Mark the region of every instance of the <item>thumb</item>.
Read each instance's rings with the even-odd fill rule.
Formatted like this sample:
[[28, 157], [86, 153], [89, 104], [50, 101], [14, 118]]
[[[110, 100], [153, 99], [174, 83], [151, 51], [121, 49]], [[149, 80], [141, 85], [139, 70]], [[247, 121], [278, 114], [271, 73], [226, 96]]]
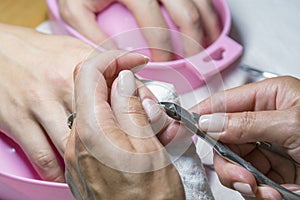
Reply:
[[244, 144], [242, 143], [261, 141], [270, 142], [275, 143], [279, 145], [283, 145], [287, 140], [289, 138], [294, 135], [293, 127], [293, 123], [291, 119], [291, 113], [288, 111], [280, 111], [264, 111], [250, 112], [228, 113], [218, 113], [206, 115], [202, 115], [199, 120], [199, 127], [209, 135], [216, 139], [218, 139], [225, 143]]

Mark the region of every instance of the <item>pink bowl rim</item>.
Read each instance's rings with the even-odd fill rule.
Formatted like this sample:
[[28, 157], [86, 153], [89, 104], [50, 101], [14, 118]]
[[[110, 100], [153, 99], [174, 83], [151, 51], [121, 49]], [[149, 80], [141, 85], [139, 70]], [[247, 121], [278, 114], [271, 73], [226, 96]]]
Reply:
[[31, 178], [24, 177], [17, 175], [12, 174], [3, 172], [0, 172], [0, 178], [3, 177], [16, 181], [20, 181], [24, 183], [27, 183], [36, 185], [49, 186], [53, 186], [57, 188], [68, 188], [68, 187], [67, 183], [52, 182], [48, 181], [35, 179]]

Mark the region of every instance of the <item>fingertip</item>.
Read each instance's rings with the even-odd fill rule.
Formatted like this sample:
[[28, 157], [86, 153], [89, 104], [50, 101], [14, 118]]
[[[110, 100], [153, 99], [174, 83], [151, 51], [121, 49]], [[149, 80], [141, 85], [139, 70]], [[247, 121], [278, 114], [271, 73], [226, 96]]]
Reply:
[[251, 195], [256, 194], [257, 190], [257, 185], [255, 177], [248, 171], [242, 167], [235, 164], [231, 163], [223, 158], [217, 154], [215, 154], [214, 157], [214, 164], [216, 172], [217, 173], [221, 183], [225, 186], [229, 188], [232, 188], [239, 191], [239, 192], [247, 194], [251, 196]]
[[172, 146], [176, 145], [175, 146], [180, 148], [181, 145], [191, 144], [193, 142], [192, 138], [193, 134], [191, 134], [191, 132], [186, 129], [186, 127], [175, 121], [171, 122], [168, 122], [168, 125], [165, 130], [158, 135], [158, 138], [163, 145], [167, 145], [172, 142]]
[[143, 63], [146, 64], [149, 62], [150, 58], [147, 56], [140, 54], [143, 58], [145, 62]]
[[[114, 51], [113, 55], [114, 59], [116, 59], [117, 62], [116, 63], [117, 66], [113, 66], [115, 67], [119, 67], [119, 70], [123, 70], [126, 69], [130, 70], [134, 73], [138, 72], [139, 71], [143, 68], [144, 68], [147, 63], [149, 62], [150, 58], [142, 54], [137, 53], [133, 53], [125, 51]], [[115, 74], [118, 71], [114, 70], [113, 70]]]
[[142, 104], [145, 111], [146, 112], [150, 122], [155, 122], [159, 120], [163, 117], [165, 116], [164, 113], [158, 104], [154, 100], [149, 98], [146, 98], [142, 100]]
[[259, 186], [257, 190], [256, 197], [260, 199], [267, 199], [278, 200], [282, 200], [282, 197], [279, 192], [272, 188], [268, 186]]
[[179, 130], [180, 126], [178, 123], [173, 123], [169, 125], [165, 131], [163, 131], [159, 136], [158, 134], [158, 138], [163, 145], [166, 145], [170, 143], [175, 137]]
[[225, 127], [226, 127], [228, 122], [228, 118], [226, 114], [222, 113], [214, 113], [216, 114], [202, 115], [201, 115], [199, 119], [198, 124], [201, 129], [202, 130], [208, 132], [220, 132], [224, 131]]
[[136, 53], [131, 53], [131, 54], [136, 56], [140, 58], [141, 60], [142, 58], [141, 65], [136, 66], [135, 68], [140, 67], [141, 68], [145, 66], [150, 60], [151, 59], [147, 56], [142, 54]]
[[117, 88], [118, 93], [117, 94], [125, 97], [136, 96], [137, 94], [137, 88], [135, 78], [133, 73], [129, 70], [124, 70], [120, 72], [118, 77]]
[[251, 187], [248, 183], [236, 182], [233, 183], [233, 188], [240, 193], [241, 193], [242, 196], [247, 197], [254, 197], [252, 198], [256, 197], [256, 196]]

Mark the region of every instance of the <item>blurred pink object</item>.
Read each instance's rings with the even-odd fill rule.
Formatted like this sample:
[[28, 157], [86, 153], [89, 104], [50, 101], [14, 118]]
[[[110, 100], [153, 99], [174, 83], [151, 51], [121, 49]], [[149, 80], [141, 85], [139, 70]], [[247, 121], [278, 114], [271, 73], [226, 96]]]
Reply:
[[[237, 43], [228, 36], [231, 24], [231, 19], [230, 12], [225, 0], [213, 0], [214, 6], [219, 16], [222, 28], [222, 32], [217, 40], [203, 51], [193, 56], [183, 59], [179, 59], [167, 62], [150, 62], [143, 70], [138, 73], [142, 78], [166, 82], [170, 83], [174, 85], [178, 93], [182, 94], [193, 90], [204, 84], [206, 79], [219, 72], [235, 61], [242, 54], [242, 46]], [[147, 49], [147, 44], [143, 37], [133, 16], [126, 7], [121, 4], [115, 3], [99, 14], [97, 18], [99, 25], [117, 44], [120, 49], [128, 50], [141, 53], [150, 57], [149, 49]], [[97, 46], [63, 21], [60, 16], [58, 6], [56, 0], [46, 0], [50, 11], [51, 27], [53, 32], [57, 34], [66, 34], [74, 36], [92, 45]], [[169, 17], [162, 5], [161, 7], [162, 12], [168, 25], [172, 35], [172, 40], [173, 50], [175, 54], [179, 55], [183, 54], [181, 46], [180, 35], [177, 28]], [[99, 49], [104, 51], [104, 49]]]

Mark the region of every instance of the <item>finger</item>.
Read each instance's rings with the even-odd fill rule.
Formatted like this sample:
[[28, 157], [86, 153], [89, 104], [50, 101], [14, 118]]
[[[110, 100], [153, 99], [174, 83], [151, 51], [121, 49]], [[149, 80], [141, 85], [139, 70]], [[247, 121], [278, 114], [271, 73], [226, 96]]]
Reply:
[[[82, 141], [89, 150], [93, 151], [92, 149], [97, 147], [99, 138], [101, 138], [103, 133], [109, 133], [116, 125], [114, 116], [108, 103], [108, 89], [107, 82], [108, 80], [112, 81], [114, 77], [116, 77], [119, 72], [124, 69], [131, 69], [137, 66], [145, 64], [148, 60], [147, 58], [139, 54], [127, 53], [120, 51], [111, 51], [109, 52], [96, 54], [83, 64], [78, 66], [76, 70], [77, 76], [75, 80], [75, 98], [77, 125], [76, 129]], [[104, 131], [98, 132], [100, 127]]]
[[172, 20], [178, 27], [181, 33], [186, 34], [182, 38], [185, 52], [185, 56], [190, 56], [200, 52], [203, 48], [202, 46], [204, 43], [204, 36], [201, 24], [200, 15], [198, 10], [193, 1], [179, 0], [161, 0], [168, 12]]
[[266, 186], [260, 186], [258, 187], [255, 179], [253, 175], [245, 169], [240, 166], [231, 163], [225, 160], [221, 157], [215, 153], [214, 158], [214, 163], [215, 169], [222, 184], [226, 186], [227, 187], [234, 189], [241, 193], [244, 197], [248, 198], [263, 199], [281, 199], [281, 195], [274, 189], [270, 187]]
[[221, 32], [218, 18], [217, 14], [214, 8], [211, 0], [207, 0], [201, 1], [197, 0], [193, 0], [199, 10], [201, 17], [202, 27], [205, 32], [206, 40], [206, 44], [209, 45], [217, 39]]
[[300, 194], [300, 185], [298, 184], [282, 184], [282, 186], [289, 190], [290, 190], [298, 194]]
[[[289, 107], [285, 105], [292, 106], [294, 101], [288, 102], [282, 97], [286, 96], [286, 86], [282, 87], [281, 88], [282, 81], [284, 81], [288, 84], [295, 80], [285, 77], [277, 77], [279, 78], [268, 79], [264, 81], [250, 84], [222, 92], [216, 94], [200, 103], [191, 109], [191, 111], [203, 114], [218, 112], [231, 112], [233, 113], [223, 114], [203, 115], [199, 121], [199, 126], [205, 131], [211, 132], [215, 138], [219, 138], [225, 142], [234, 142], [239, 144], [244, 142], [263, 141], [273, 142], [283, 146], [286, 139], [291, 137], [295, 137], [295, 132], [298, 132], [294, 122], [298, 120], [298, 110], [283, 110]], [[242, 112], [245, 111], [252, 111], [257, 110], [257, 112]], [[290, 127], [288, 131], [282, 127]], [[284, 105], [278, 104], [278, 102], [284, 102]], [[278, 110], [276, 111], [267, 111], [269, 110]], [[281, 90], [278, 89], [280, 86]], [[285, 134], [280, 133], [285, 132]]]
[[143, 55], [135, 53], [131, 53], [124, 51], [120, 51], [114, 50], [116, 51], [110, 51], [104, 52], [106, 53], [96, 51], [83, 63], [78, 66], [80, 68], [75, 70], [75, 73], [78, 73], [79, 69], [81, 71], [81, 75], [85, 76], [87, 72], [92, 72], [90, 73], [99, 72], [92, 77], [97, 77], [97, 74], [99, 77], [99, 73], [104, 75], [105, 79], [108, 80], [116, 77], [121, 70], [137, 70], [135, 69], [140, 68], [149, 62], [149, 58]]
[[282, 197], [278, 191], [277, 191], [273, 188], [266, 186], [259, 186], [256, 194], [257, 199], [267, 199], [278, 200], [282, 200]]
[[[276, 110], [278, 111], [264, 111], [250, 112], [234, 113], [220, 114], [202, 115], [199, 120], [199, 127], [203, 130], [207, 132], [213, 137], [227, 143], [243, 144], [248, 142], [263, 141], [269, 142], [277, 144], [281, 146], [284, 145], [288, 138], [292, 138], [295, 137], [295, 132], [298, 128], [294, 123], [291, 116], [293, 112], [283, 111]], [[289, 130], [285, 129], [290, 126]], [[281, 134], [284, 132], [286, 134]]]
[[54, 152], [53, 147], [49, 143], [48, 139], [46, 137], [44, 132], [38, 124], [30, 119], [24, 119], [22, 123], [17, 126], [10, 128], [15, 134], [15, 139], [22, 148], [28, 157], [33, 166], [37, 172], [43, 180], [59, 182], [64, 182], [64, 176], [63, 171], [60, 166], [59, 155]]
[[[148, 42], [148, 45], [151, 49], [152, 60], [157, 62], [160, 61], [165, 61], [172, 60], [173, 56], [171, 52], [172, 52], [171, 37], [170, 33], [167, 29], [168, 27], [166, 23], [160, 10], [159, 3], [155, 0], [134, 1], [130, 0], [120, 0], [133, 14], [140, 28], [145, 28], [147, 29], [142, 29], [143, 34]], [[149, 29], [145, 27], [153, 27]], [[150, 12], [152, 14], [146, 14]], [[158, 27], [154, 29], [154, 27]]]
[[[143, 107], [147, 115], [148, 119], [151, 124], [151, 129], [152, 127], [153, 132], [164, 146], [168, 146], [168, 152], [170, 152], [170, 146], [178, 149], [185, 145], [190, 145], [190, 138], [193, 135], [177, 122], [176, 122], [168, 116], [158, 104], [156, 98], [150, 90], [144, 85], [140, 83], [138, 86], [138, 93], [140, 98], [142, 102]], [[171, 144], [172, 141], [172, 146]]]
[[236, 190], [240, 192], [243, 196], [251, 197], [255, 197], [255, 195], [257, 191], [257, 186], [256, 181], [253, 175], [248, 171], [242, 167], [231, 163], [225, 160], [221, 157], [215, 153], [214, 158], [214, 163], [215, 169], [217, 173], [221, 183], [225, 186]]
[[[80, 91], [80, 96], [85, 97], [94, 97], [90, 94], [94, 94], [96, 86], [100, 86], [99, 90], [102, 91], [98, 94], [102, 94], [101, 100], [107, 100], [107, 87], [111, 86], [105, 84], [111, 84], [121, 70], [129, 69], [133, 69], [138, 66], [144, 65], [148, 62], [148, 58], [142, 55], [138, 54], [130, 53], [122, 51], [110, 51], [105, 53], [96, 52], [87, 60], [85, 62], [78, 65], [77, 66], [74, 71], [74, 75], [78, 75], [75, 80], [76, 84], [75, 91]], [[87, 101], [85, 98], [78, 98], [75, 102], [77, 105], [80, 104], [79, 100]], [[90, 103], [93, 99], [87, 99]], [[75, 93], [75, 98], [77, 95]]]
[[[259, 110], [276, 110], [277, 108], [276, 103], [279, 91], [278, 90], [279, 85], [282, 81], [286, 81], [284, 77], [279, 77], [277, 78], [267, 79], [263, 81], [249, 84], [238, 87], [217, 93], [206, 99], [195, 106], [190, 110], [203, 114], [207, 114], [217, 112], [237, 112]], [[282, 99], [278, 99], [279, 101], [283, 101]], [[288, 104], [287, 102], [284, 103]]]
[[172, 121], [158, 104], [158, 100], [157, 99], [148, 87], [143, 84], [142, 82], [138, 81], [137, 80], [138, 91], [138, 95], [142, 102], [143, 109], [144, 109], [146, 113], [154, 134], [158, 134], [159, 133], [166, 128], [167, 125]]
[[101, 43], [106, 40], [108, 36], [99, 26], [96, 20], [96, 14], [102, 10], [108, 5], [102, 4], [96, 6], [92, 4], [93, 5], [88, 5], [83, 1], [77, 3], [65, 1], [59, 1], [60, 13], [63, 19], [76, 30], [84, 36], [96, 44], [100, 45], [107, 49], [116, 49], [116, 45], [112, 42], [106, 42], [102, 44]]
[[126, 70], [120, 72], [119, 76], [112, 90], [111, 105], [115, 116], [120, 128], [126, 133], [125, 138], [130, 138], [131, 143], [138, 149], [145, 152], [150, 152], [160, 147], [158, 140], [155, 137], [147, 117], [146, 113], [143, 108], [140, 98], [137, 97], [137, 88], [136, 81], [132, 72]]
[[37, 120], [41, 125], [59, 152], [61, 156], [63, 156], [66, 148], [66, 144], [68, 139], [70, 130], [69, 129], [66, 122], [68, 117], [66, 113], [66, 110], [60, 102], [56, 101], [50, 101], [45, 103], [42, 107], [38, 106], [35, 106], [33, 111], [34, 115]]

